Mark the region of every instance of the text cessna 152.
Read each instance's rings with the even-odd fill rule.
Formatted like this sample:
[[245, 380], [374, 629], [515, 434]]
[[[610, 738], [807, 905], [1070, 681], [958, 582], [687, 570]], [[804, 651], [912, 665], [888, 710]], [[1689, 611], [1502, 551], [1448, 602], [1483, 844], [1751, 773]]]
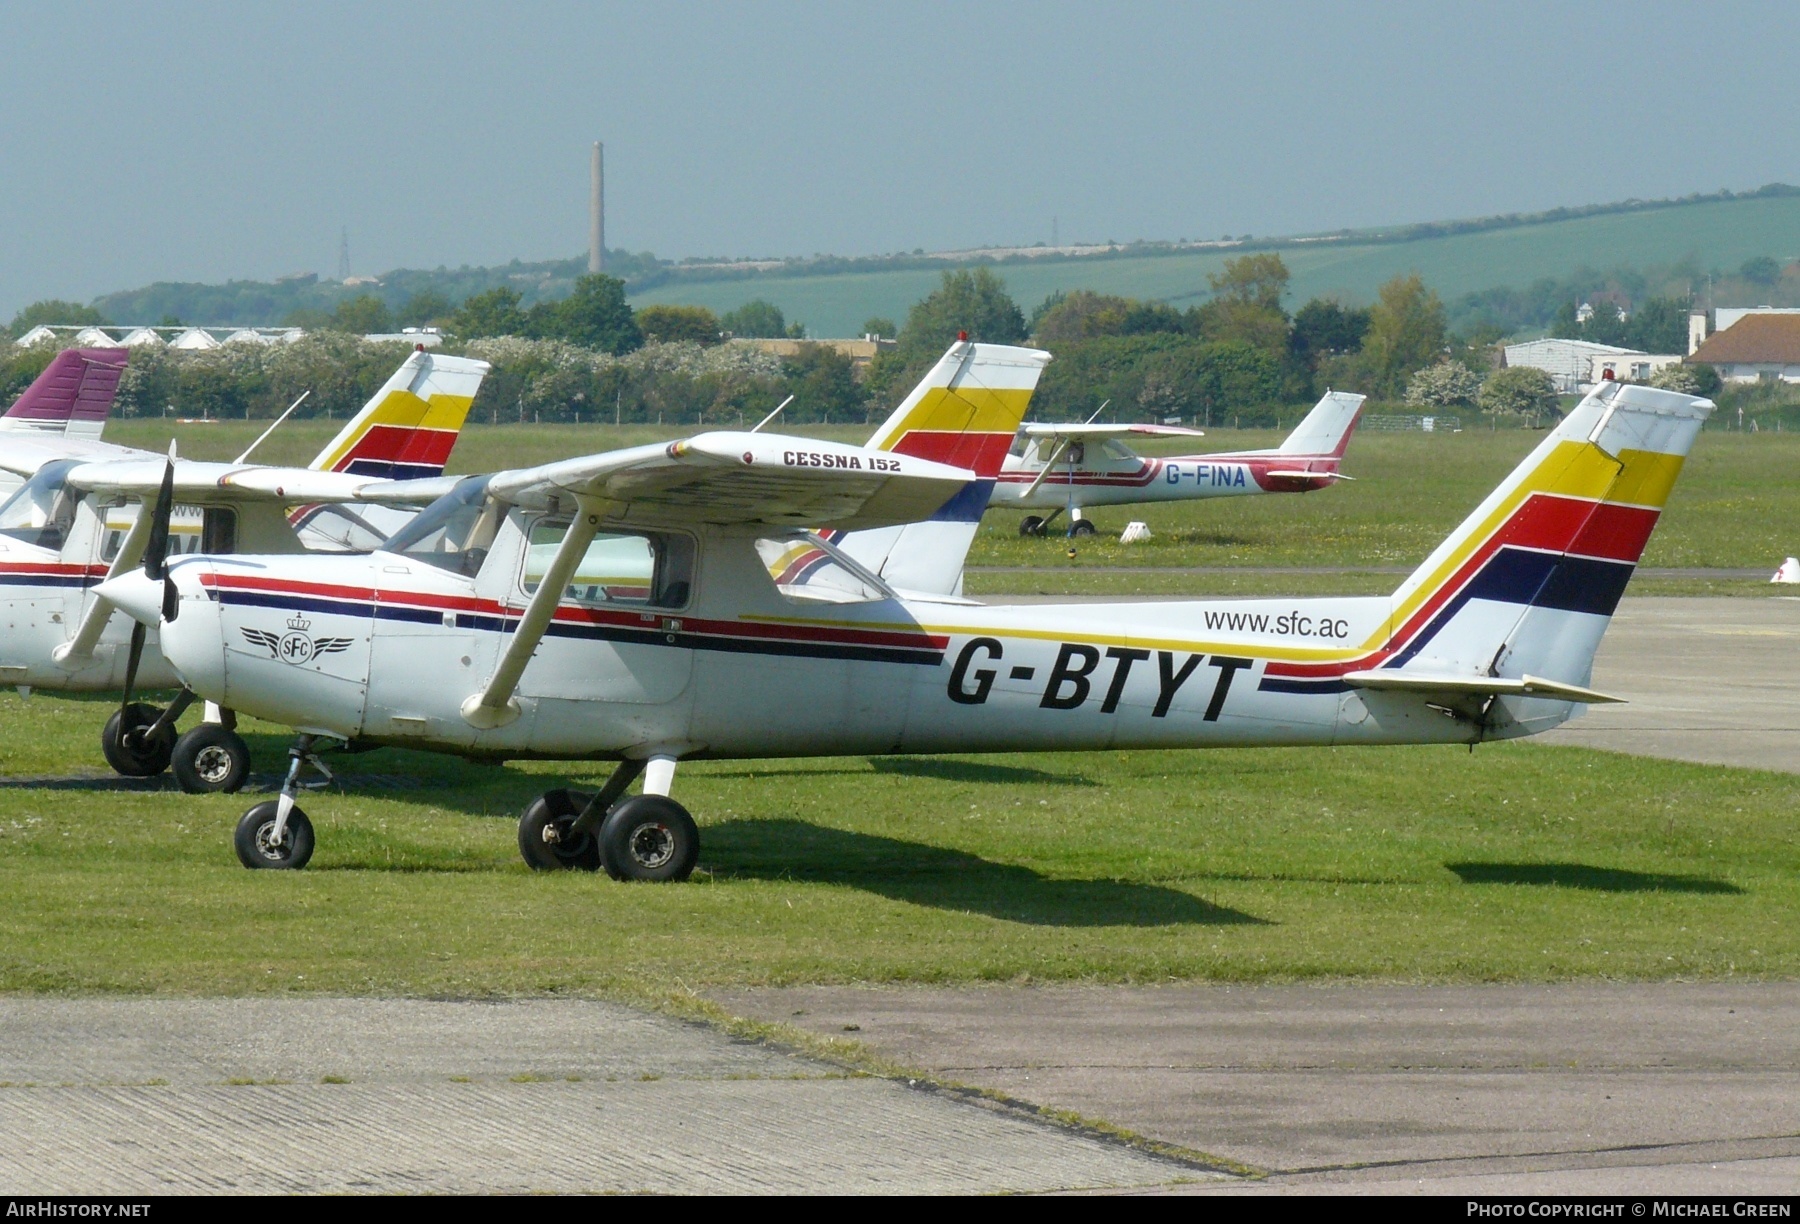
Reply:
[[[684, 879], [700, 852], [696, 824], [669, 792], [681, 759], [1300, 744], [1469, 743], [1536, 733], [1607, 697], [1587, 687], [1594, 651], [1712, 403], [1659, 389], [1608, 384], [1583, 401], [1390, 597], [1004, 607], [901, 593], [806, 528], [861, 529], [924, 518], [967, 485], [970, 473], [903, 454], [753, 433], [721, 433], [467, 479], [371, 556], [191, 557], [108, 579], [105, 596], [161, 633], [165, 653], [198, 694], [302, 729], [280, 798], [253, 806], [238, 823], [235, 848], [246, 866], [300, 867], [313, 853], [313, 829], [294, 799], [303, 767], [318, 739], [404, 745], [481, 758], [610, 759], [620, 764], [597, 794], [549, 790], [522, 815], [519, 847], [533, 867], [602, 867], [620, 879]], [[795, 575], [787, 558], [814, 549], [826, 559]]]
[[[94, 589], [107, 577], [132, 569], [142, 558], [154, 521], [126, 500], [135, 474], [148, 471], [153, 489], [167, 470], [173, 495], [158, 553], [177, 551], [170, 537], [182, 535], [207, 552], [299, 553], [308, 546], [338, 551], [375, 547], [435, 493], [407, 492], [409, 480], [440, 475], [488, 366], [483, 362], [414, 352], [306, 469], [181, 461], [171, 464], [149, 452], [89, 441], [67, 455], [70, 439], [0, 438], [0, 467], [29, 478], [0, 508], [0, 610], [7, 614], [8, 630], [0, 639], [0, 681], [23, 686], [83, 692], [125, 689], [123, 704], [100, 736], [108, 764], [126, 776], [151, 776], [172, 766], [186, 790], [235, 789], [249, 767], [249, 750], [235, 732], [230, 708], [208, 707], [203, 723], [176, 739], [175, 723], [194, 698], [184, 691], [165, 711], [133, 700], [136, 684], [166, 688], [178, 680], [141, 624], [120, 617]], [[362, 485], [384, 483], [395, 506], [342, 506]]]
[[1030, 515], [1021, 521], [1020, 535], [1043, 535], [1047, 525], [1066, 509], [1069, 535], [1091, 534], [1096, 528], [1082, 515], [1085, 508], [1268, 493], [1302, 493], [1348, 478], [1338, 470], [1359, 418], [1365, 396], [1329, 391], [1276, 449], [1153, 458], [1140, 457], [1122, 442], [1127, 437], [1200, 437], [1202, 431], [1162, 425], [1128, 424], [1026, 424], [1019, 432], [994, 490], [993, 505], [1050, 510], [1048, 515]]

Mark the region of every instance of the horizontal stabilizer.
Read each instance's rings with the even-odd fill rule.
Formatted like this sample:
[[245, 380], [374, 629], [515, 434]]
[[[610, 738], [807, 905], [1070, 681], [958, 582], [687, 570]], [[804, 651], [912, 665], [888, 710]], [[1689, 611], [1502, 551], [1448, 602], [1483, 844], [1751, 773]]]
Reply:
[[1352, 481], [1355, 478], [1333, 471], [1277, 470], [1271, 470], [1263, 474], [1272, 478], [1299, 479], [1341, 480]]
[[1624, 699], [1579, 686], [1529, 675], [1516, 678], [1505, 677], [1429, 675], [1395, 669], [1354, 671], [1345, 674], [1342, 679], [1352, 687], [1386, 691], [1410, 692], [1428, 696], [1528, 696], [1587, 704], [1622, 703]]

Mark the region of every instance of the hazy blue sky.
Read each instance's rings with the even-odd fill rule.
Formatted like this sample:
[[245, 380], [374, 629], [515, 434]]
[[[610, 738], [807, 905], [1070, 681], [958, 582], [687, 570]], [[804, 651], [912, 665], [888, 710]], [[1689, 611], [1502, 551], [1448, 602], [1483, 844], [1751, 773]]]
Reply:
[[0, 317], [41, 296], [87, 297], [160, 279], [216, 280], [335, 269], [340, 225], [349, 227], [354, 271], [569, 256], [585, 249], [587, 144], [607, 142], [609, 244], [674, 256], [869, 252], [1047, 240], [1056, 215], [1064, 241], [1280, 233], [1800, 182], [1800, 8], [1788, 3], [1480, 4], [883, 4], [48, 4], [0, 2]]

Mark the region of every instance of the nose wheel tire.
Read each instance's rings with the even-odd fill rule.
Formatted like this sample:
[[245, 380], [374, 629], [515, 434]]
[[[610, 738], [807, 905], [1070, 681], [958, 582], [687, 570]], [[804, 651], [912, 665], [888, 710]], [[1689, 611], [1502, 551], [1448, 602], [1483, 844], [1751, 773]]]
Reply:
[[174, 744], [171, 763], [172, 771], [183, 791], [190, 793], [232, 793], [239, 790], [247, 778], [250, 765], [250, 752], [244, 740], [234, 732], [217, 723], [202, 723], [182, 735]]
[[1031, 515], [1021, 521], [1018, 534], [1022, 537], [1035, 537], [1044, 535], [1045, 520], [1040, 516]]
[[535, 870], [545, 871], [568, 870], [598, 871], [601, 865], [600, 841], [592, 832], [572, 833], [570, 828], [583, 806], [568, 790], [552, 790], [532, 801], [521, 816], [518, 833], [519, 847], [525, 862]]
[[1073, 522], [1070, 527], [1069, 532], [1071, 537], [1091, 536], [1097, 531], [1092, 521], [1081, 519]]
[[608, 815], [599, 830], [603, 866], [613, 879], [623, 881], [680, 882], [690, 877], [699, 857], [699, 836], [697, 826], [684, 807], [664, 795], [639, 795], [620, 802]]
[[274, 833], [278, 810], [278, 800], [267, 800], [250, 808], [238, 822], [234, 837], [234, 847], [241, 863], [247, 868], [296, 870], [305, 867], [312, 855], [315, 844], [313, 828], [303, 811], [297, 805], [291, 809], [280, 842], [275, 841]]
[[175, 741], [175, 735], [172, 726], [153, 736], [146, 734], [162, 713], [157, 708], [144, 703], [131, 703], [110, 717], [102, 730], [101, 745], [105, 759], [116, 772], [127, 777], [153, 777], [169, 769]]

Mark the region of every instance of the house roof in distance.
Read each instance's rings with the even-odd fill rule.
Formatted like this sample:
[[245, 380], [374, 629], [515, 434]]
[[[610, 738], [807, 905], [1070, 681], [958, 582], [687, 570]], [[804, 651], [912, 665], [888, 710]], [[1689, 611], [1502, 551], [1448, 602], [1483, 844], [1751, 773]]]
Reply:
[[1800, 364], [1800, 314], [1752, 314], [1715, 333], [1703, 342], [1688, 359], [1694, 362], [1720, 364]]

